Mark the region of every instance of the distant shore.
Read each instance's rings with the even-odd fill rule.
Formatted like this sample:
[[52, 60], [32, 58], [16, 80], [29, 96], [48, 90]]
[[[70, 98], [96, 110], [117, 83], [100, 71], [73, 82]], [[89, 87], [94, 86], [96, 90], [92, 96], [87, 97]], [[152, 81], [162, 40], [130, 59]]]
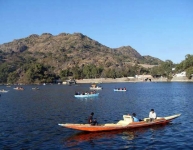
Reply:
[[90, 79], [86, 79], [76, 80], [76, 83], [113, 83], [126, 82], [193, 82], [193, 79], [190, 80], [185, 77], [181, 78], [174, 78], [170, 81], [167, 80], [167, 78], [155, 78], [151, 79], [151, 81], [150, 80], [146, 81], [143, 79], [138, 79], [134, 78], [132, 79], [125, 77], [123, 78], [114, 78], [116, 79], [108, 78], [100, 78]]

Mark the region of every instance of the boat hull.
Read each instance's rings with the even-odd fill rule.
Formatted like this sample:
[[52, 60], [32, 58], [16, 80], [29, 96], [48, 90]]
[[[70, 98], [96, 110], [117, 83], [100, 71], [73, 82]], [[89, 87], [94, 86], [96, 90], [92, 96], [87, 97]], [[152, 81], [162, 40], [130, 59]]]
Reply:
[[95, 126], [88, 124], [68, 124], [70, 123], [64, 124], [57, 124], [59, 125], [67, 128], [83, 131], [93, 132], [106, 131], [120, 130], [127, 129], [131, 129], [135, 128], [146, 127], [156, 125], [166, 124], [171, 121], [171, 120], [176, 118], [180, 116], [180, 114], [176, 114], [178, 115], [175, 115], [167, 117], [159, 117], [159, 119], [155, 119], [157, 120], [151, 122], [147, 121], [134, 122], [130, 123], [127, 125], [123, 125], [110, 123], [102, 125], [95, 125]]
[[74, 95], [74, 96], [79, 98], [88, 97], [95, 97], [99, 95], [99, 93], [95, 93], [97, 94], [93, 94], [81, 95]]
[[4, 90], [0, 90], [0, 93], [7, 93], [9, 91]]
[[119, 91], [122, 92], [126, 92], [128, 90], [122, 90], [114, 89], [114, 91], [119, 92]]
[[102, 87], [95, 87], [97, 88], [90, 87], [90, 90], [102, 90]]

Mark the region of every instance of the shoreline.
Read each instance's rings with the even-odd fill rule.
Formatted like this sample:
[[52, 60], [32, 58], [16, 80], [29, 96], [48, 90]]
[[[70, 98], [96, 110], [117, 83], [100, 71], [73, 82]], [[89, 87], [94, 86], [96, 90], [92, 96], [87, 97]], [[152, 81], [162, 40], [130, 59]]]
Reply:
[[90, 79], [86, 79], [76, 80], [77, 85], [79, 83], [113, 83], [128, 82], [135, 82], [133, 83], [138, 82], [193, 82], [193, 79], [190, 79], [190, 80], [186, 78], [177, 78], [170, 80], [172, 81], [167, 81], [167, 78], [150, 79], [152, 80], [150, 81], [146, 81], [142, 79], [138, 79], [134, 78], [135, 79], [130, 79], [126, 77], [124, 78], [118, 78], [114, 79], [110, 78], [100, 78]]
[[[176, 78], [178, 77], [173, 78], [169, 81], [166, 79], [168, 78], [151, 78], [151, 81], [147, 80], [146, 82], [145, 80], [141, 78], [140, 79], [134, 78], [130, 78], [125, 77], [121, 78], [114, 78], [116, 79], [110, 78], [101, 78], [87, 79], [83, 79], [75, 80], [75, 83], [79, 84], [84, 83], [92, 84], [93, 83], [99, 84], [100, 83], [130, 83], [151, 82], [158, 83], [156, 82], [189, 82], [189, 83], [193, 82], [193, 78], [191, 79], [189, 79], [185, 77], [180, 77]], [[27, 84], [23, 83], [18, 83], [16, 84], [0, 84], [0, 86], [10, 86], [15, 85], [13, 86], [22, 85], [41, 85], [42, 83]], [[59, 84], [68, 84], [65, 82], [61, 83]], [[53, 83], [45, 83], [48, 84], [55, 84]]]

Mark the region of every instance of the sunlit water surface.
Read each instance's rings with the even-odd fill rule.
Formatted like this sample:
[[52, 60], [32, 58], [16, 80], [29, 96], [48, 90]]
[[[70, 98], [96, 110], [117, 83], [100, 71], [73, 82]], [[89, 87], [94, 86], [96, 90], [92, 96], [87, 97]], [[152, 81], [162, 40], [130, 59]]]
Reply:
[[[1, 93], [0, 102], [0, 149], [77, 149], [75, 150], [84, 149], [142, 149], [146, 150], [151, 149], [173, 149], [177, 150], [186, 149], [193, 149], [193, 110], [193, 83], [154, 83], [149, 82], [145, 83], [118, 83], [100, 84], [104, 89], [99, 91], [99, 96], [94, 98], [75, 98], [74, 95], [75, 91], [89, 91], [90, 84], [84, 84], [68, 86], [69, 85], [53, 85], [39, 86], [40, 90], [32, 90], [32, 86], [23, 86], [25, 90], [21, 91], [13, 90], [13, 87], [0, 86], [0, 89], [5, 89], [10, 91], [7, 93]], [[93, 111], [99, 123], [115, 123], [122, 119], [122, 114], [131, 114], [135, 112], [138, 118], [148, 117], [149, 111], [154, 108], [158, 116], [167, 116], [180, 113], [183, 114], [171, 123], [163, 126], [156, 126], [149, 128], [143, 128], [132, 130], [92, 133], [83, 132], [64, 128], [58, 125], [58, 123], [87, 123], [87, 118]], [[126, 92], [114, 92], [113, 88], [126, 87], [128, 91]]]

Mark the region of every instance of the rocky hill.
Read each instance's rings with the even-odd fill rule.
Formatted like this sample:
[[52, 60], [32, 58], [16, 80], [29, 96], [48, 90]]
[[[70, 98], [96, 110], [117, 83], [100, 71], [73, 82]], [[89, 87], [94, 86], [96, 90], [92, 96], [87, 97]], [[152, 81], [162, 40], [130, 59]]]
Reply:
[[87, 64], [94, 64], [97, 66], [104, 66], [104, 68], [123, 67], [129, 64], [140, 64], [157, 65], [162, 62], [160, 59], [149, 56], [141, 56], [136, 50], [129, 46], [125, 46], [118, 48], [113, 49], [101, 44], [98, 42], [80, 33], [76, 33], [72, 34], [62, 33], [58, 35], [54, 36], [49, 33], [43, 33], [41, 36], [34, 34], [28, 37], [20, 39], [15, 40], [11, 42], [0, 45], [0, 62], [2, 63], [6, 62], [11, 63], [19, 63], [21, 64], [27, 62], [37, 62], [49, 66], [53, 67], [54, 71], [56, 73], [64, 69], [78, 65], [81, 66]]

